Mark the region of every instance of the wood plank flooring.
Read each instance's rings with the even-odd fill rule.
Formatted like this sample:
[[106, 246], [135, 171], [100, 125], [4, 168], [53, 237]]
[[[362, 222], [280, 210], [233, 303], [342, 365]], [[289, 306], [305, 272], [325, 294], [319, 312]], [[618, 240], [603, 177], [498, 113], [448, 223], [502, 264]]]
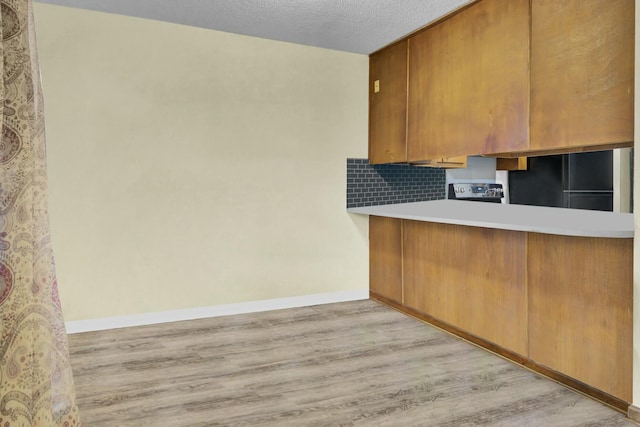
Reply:
[[205, 426], [463, 426], [638, 426], [619, 412], [374, 301], [369, 300], [267, 312], [70, 335], [69, 342], [81, 415], [84, 427]]

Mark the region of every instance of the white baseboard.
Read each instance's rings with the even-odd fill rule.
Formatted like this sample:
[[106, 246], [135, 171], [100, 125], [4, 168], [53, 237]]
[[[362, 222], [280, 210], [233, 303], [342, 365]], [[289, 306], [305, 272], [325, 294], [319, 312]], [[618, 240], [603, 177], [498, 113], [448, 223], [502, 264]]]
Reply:
[[148, 313], [114, 317], [74, 321], [66, 322], [67, 334], [114, 329], [163, 323], [239, 314], [251, 313], [290, 308], [369, 299], [369, 290], [360, 290], [346, 291], [264, 300], [178, 310], [162, 312]]

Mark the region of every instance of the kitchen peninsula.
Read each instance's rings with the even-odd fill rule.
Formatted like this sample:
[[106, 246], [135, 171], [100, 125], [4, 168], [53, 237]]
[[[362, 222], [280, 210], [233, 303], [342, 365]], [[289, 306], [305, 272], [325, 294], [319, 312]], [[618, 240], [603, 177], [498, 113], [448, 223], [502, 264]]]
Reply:
[[625, 411], [632, 398], [632, 302], [633, 214], [445, 200], [347, 209], [349, 213], [370, 215], [370, 297], [446, 330]]

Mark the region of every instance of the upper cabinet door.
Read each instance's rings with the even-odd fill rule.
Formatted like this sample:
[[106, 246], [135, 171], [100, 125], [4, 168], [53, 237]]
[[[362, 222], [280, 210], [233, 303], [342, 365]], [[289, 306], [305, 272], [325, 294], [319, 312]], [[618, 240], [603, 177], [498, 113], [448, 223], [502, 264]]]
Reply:
[[633, 139], [634, 65], [634, 0], [532, 0], [531, 87], [531, 149], [566, 148], [582, 146], [596, 146], [615, 143], [630, 143]]
[[406, 120], [407, 98], [407, 40], [382, 50], [370, 56], [369, 100], [369, 160], [371, 164], [406, 162]]
[[485, 154], [526, 150], [529, 146], [529, 76], [530, 0], [481, 0], [448, 19], [409, 39], [409, 83], [407, 153], [410, 162], [463, 155]]

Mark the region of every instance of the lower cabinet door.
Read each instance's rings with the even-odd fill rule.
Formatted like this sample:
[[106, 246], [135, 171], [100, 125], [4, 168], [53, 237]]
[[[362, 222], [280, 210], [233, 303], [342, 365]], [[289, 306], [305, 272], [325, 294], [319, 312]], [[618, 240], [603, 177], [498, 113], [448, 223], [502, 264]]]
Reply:
[[529, 233], [529, 315], [530, 358], [536, 362], [628, 402], [632, 402], [633, 308], [633, 239], [593, 238]]
[[526, 357], [528, 353], [527, 333], [526, 233], [522, 232], [405, 220], [403, 224], [403, 265], [405, 305], [447, 324]]
[[370, 291], [377, 295], [399, 303], [403, 302], [402, 281], [402, 220], [393, 218], [370, 216], [369, 221], [370, 283]]

